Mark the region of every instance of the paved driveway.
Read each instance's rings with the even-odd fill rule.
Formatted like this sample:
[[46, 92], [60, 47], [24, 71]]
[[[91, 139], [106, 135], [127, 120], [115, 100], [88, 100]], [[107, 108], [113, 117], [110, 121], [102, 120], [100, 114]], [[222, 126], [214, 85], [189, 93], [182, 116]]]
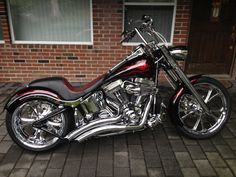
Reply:
[[[161, 125], [153, 130], [147, 130], [139, 133], [110, 137], [106, 137], [98, 139], [91, 139], [82, 143], [73, 142], [69, 144], [62, 145], [58, 148], [52, 151], [45, 153], [33, 153], [23, 150], [13, 143], [7, 134], [4, 121], [5, 117], [5, 113], [0, 113], [0, 177], [10, 176], [11, 177], [38, 177], [42, 176], [47, 177], [70, 177], [74, 176], [87, 177], [99, 176], [100, 177], [108, 177], [113, 176], [117, 177], [136, 176], [151, 176], [149, 177], [178, 176], [194, 177], [201, 176], [211, 176], [230, 177], [236, 175], [236, 95], [236, 86], [229, 90], [233, 100], [233, 111], [230, 121], [220, 134], [211, 139], [198, 141], [185, 138], [179, 135], [172, 124], [167, 120]], [[16, 88], [16, 84], [0, 84], [0, 110], [2, 110], [6, 97]]]

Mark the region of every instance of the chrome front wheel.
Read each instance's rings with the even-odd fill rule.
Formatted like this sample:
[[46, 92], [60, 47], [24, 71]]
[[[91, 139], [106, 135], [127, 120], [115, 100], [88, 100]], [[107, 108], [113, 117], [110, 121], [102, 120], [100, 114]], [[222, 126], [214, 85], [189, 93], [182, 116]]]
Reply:
[[60, 139], [49, 133], [50, 132], [59, 136], [63, 136], [67, 132], [68, 126], [68, 121], [66, 117], [66, 114], [62, 113], [58, 115], [51, 118], [45, 123], [44, 128], [47, 129], [47, 132], [38, 128], [32, 127], [32, 123], [44, 117], [49, 114], [54, 110], [57, 109], [57, 105], [51, 102], [43, 100], [30, 100], [32, 101], [27, 101], [23, 103], [14, 110], [13, 113], [7, 113], [6, 125], [9, 133], [12, 138], [17, 144], [26, 149], [34, 151], [44, 151], [52, 148], [56, 146], [60, 141]]
[[214, 79], [206, 77], [202, 77], [194, 85], [194, 87], [198, 93], [202, 98], [210, 111], [210, 113], [206, 113], [201, 107], [197, 100], [191, 93], [187, 92], [183, 93], [178, 99], [175, 111], [178, 121], [177, 127], [181, 132], [190, 137], [193, 138], [201, 139], [210, 137], [218, 133], [223, 127], [229, 118], [230, 117], [231, 105], [229, 95], [225, 87], [221, 83]]

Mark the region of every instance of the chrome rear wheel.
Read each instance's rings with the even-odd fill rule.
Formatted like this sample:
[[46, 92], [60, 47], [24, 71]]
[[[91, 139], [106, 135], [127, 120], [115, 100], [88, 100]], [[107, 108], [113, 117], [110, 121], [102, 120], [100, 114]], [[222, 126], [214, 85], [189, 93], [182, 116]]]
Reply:
[[[49, 133], [45, 131], [38, 128], [32, 127], [32, 123], [44, 117], [49, 114], [54, 110], [57, 109], [57, 105], [48, 101], [42, 100], [31, 100], [24, 103], [17, 107], [12, 114], [9, 114], [7, 122], [11, 123], [7, 125], [8, 131], [14, 141], [22, 147], [29, 150], [38, 151], [44, 151], [56, 146], [59, 143], [60, 139]], [[44, 128], [56, 135], [60, 136], [64, 135], [67, 130], [68, 125], [66, 117], [63, 112], [58, 115], [51, 118], [45, 123]]]

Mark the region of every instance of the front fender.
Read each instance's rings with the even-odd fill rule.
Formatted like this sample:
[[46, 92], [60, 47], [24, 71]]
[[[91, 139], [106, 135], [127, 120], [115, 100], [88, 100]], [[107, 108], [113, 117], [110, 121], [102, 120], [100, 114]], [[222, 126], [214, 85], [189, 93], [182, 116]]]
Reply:
[[17, 105], [19, 105], [19, 104], [22, 100], [36, 98], [48, 99], [57, 101], [60, 100], [61, 97], [58, 94], [51, 91], [39, 88], [34, 88], [26, 86], [22, 87], [24, 88], [21, 88], [9, 98], [4, 107], [4, 109], [5, 109], [10, 112], [14, 110]]

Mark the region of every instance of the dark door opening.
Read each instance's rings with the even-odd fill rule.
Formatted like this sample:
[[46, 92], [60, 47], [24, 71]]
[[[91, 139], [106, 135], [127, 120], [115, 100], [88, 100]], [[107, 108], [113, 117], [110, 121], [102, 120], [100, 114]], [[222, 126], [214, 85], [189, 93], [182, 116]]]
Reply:
[[198, 74], [196, 73], [213, 74], [230, 74], [230, 71], [233, 58], [233, 53], [235, 44], [236, 32], [236, 0], [193, 0], [192, 13], [188, 46], [189, 50], [188, 59], [186, 63], [186, 69], [187, 73]]

